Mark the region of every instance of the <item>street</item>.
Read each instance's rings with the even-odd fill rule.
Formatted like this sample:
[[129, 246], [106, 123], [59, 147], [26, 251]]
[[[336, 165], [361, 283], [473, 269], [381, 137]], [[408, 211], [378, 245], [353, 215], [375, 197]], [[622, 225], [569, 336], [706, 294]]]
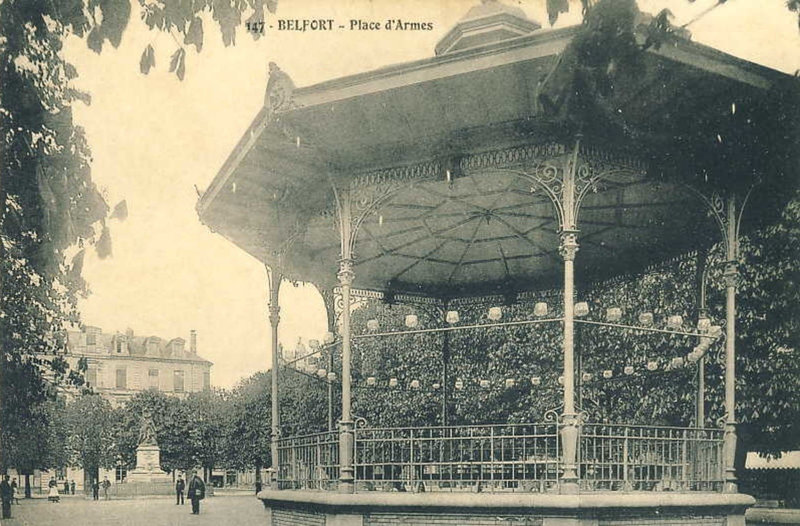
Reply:
[[217, 496], [203, 500], [201, 507], [201, 514], [197, 516], [191, 515], [191, 508], [189, 500], [182, 506], [177, 506], [172, 498], [158, 497], [124, 500], [97, 501], [87, 500], [81, 497], [62, 498], [61, 503], [51, 503], [43, 498], [20, 500], [20, 505], [12, 505], [12, 519], [2, 520], [2, 526], [158, 526], [250, 524], [260, 524], [265, 522], [266, 515], [262, 504], [251, 494], [244, 496]]

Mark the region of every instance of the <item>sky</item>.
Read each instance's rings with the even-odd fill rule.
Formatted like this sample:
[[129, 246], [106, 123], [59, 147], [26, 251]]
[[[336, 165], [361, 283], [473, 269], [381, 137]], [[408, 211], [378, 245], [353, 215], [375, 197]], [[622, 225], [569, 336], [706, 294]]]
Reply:
[[[64, 53], [81, 74], [75, 86], [92, 93], [91, 106], [77, 105], [74, 111], [76, 122], [85, 128], [93, 156], [92, 175], [111, 206], [125, 198], [130, 216], [124, 221], [112, 220], [113, 257], [100, 261], [94, 254], [85, 258], [84, 275], [93, 293], [80, 303], [84, 323], [112, 332], [133, 329], [136, 334], [188, 339], [191, 328], [198, 331], [198, 354], [214, 362], [211, 384], [228, 389], [247, 376], [270, 367], [266, 272], [262, 264], [201, 224], [195, 210], [198, 194], [206, 189], [263, 103], [269, 61], [274, 61], [300, 86], [431, 56], [437, 41], [479, 0], [280, 0], [277, 14], [268, 17], [267, 25], [281, 19], [383, 20], [393, 18], [434, 23], [432, 31], [386, 32], [269, 32], [258, 40], [238, 30], [235, 45], [225, 48], [212, 19], [204, 19], [205, 38], [201, 53], [187, 45], [186, 76], [182, 82], [168, 71], [169, 59], [178, 47], [177, 35], [149, 31], [139, 17], [137, 1], [119, 49], [106, 44], [100, 56], [90, 51], [81, 39], [69, 38]], [[796, 15], [786, 11], [784, 0], [730, 0], [689, 26], [693, 40], [760, 64], [792, 74], [800, 68], [800, 36]], [[322, 300], [312, 286], [284, 284], [280, 290], [281, 320], [278, 339], [286, 346], [294, 346], [298, 339], [322, 338], [327, 326]], [[669, 6], [677, 26], [693, 19], [717, 0], [638, 0], [641, 10], [655, 13]], [[545, 0], [510, 1], [546, 27]], [[155, 48], [156, 66], [146, 77], [138, 71], [141, 53], [149, 43]], [[573, 3], [570, 13], [561, 17], [555, 27], [579, 23], [579, 6]]]

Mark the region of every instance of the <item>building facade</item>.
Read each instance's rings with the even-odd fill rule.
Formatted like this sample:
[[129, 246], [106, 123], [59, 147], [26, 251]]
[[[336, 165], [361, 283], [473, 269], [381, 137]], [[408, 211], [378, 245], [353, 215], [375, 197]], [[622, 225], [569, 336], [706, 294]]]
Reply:
[[177, 337], [168, 341], [156, 336], [137, 336], [130, 329], [123, 333], [105, 333], [98, 327], [86, 326], [82, 331], [68, 331], [68, 355], [70, 360], [76, 362], [82, 358], [86, 358], [87, 366], [85, 378], [88, 385], [111, 402], [115, 406], [125, 401], [138, 392], [148, 389], [154, 389], [171, 395], [184, 396], [190, 393], [211, 389], [210, 372], [212, 363], [197, 354], [197, 331], [191, 331], [188, 348], [185, 339]]

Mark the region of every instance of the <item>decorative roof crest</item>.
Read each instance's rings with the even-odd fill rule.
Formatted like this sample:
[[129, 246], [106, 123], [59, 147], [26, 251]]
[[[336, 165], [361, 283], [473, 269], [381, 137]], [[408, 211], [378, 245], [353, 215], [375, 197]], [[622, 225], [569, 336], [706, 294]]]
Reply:
[[277, 66], [275, 62], [269, 62], [269, 76], [267, 84], [264, 103], [269, 112], [274, 112], [287, 109], [294, 107], [292, 100], [293, 93], [295, 86], [290, 77]]

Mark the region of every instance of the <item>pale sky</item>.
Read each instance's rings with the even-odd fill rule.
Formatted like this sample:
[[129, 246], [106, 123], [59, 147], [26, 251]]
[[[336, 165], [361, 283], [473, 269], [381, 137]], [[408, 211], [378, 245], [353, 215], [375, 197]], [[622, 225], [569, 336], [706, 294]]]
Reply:
[[[92, 106], [75, 105], [75, 120], [85, 128], [93, 154], [93, 177], [111, 205], [126, 198], [130, 215], [125, 222], [112, 221], [113, 257], [102, 261], [88, 255], [83, 270], [93, 294], [81, 304], [84, 322], [110, 332], [131, 328], [138, 334], [188, 338], [190, 329], [197, 329], [199, 353], [213, 362], [212, 384], [229, 388], [240, 379], [270, 367], [266, 272], [260, 263], [200, 223], [195, 212], [196, 189], [205, 190], [263, 103], [268, 62], [275, 61], [299, 87], [388, 65], [432, 56], [436, 42], [479, 0], [301, 0], [280, 0], [278, 13], [267, 18], [268, 25], [276, 18], [300, 18], [384, 20], [388, 18], [434, 22], [434, 30], [421, 32], [269, 32], [257, 41], [239, 30], [235, 45], [225, 49], [215, 23], [208, 17], [204, 20], [205, 38], [202, 53], [187, 45], [186, 76], [183, 82], [168, 72], [169, 58], [178, 45], [171, 35], [147, 30], [135, 6], [119, 49], [107, 45], [99, 56], [88, 50], [84, 42], [72, 38], [65, 51], [80, 73], [77, 86], [92, 93]], [[796, 15], [786, 11], [784, 0], [731, 0], [689, 27], [694, 40], [745, 59], [792, 74], [800, 68], [800, 36]], [[294, 346], [298, 339], [321, 338], [326, 324], [322, 301], [314, 288], [284, 284], [281, 290], [282, 319], [278, 337], [286, 345]], [[677, 25], [687, 22], [717, 0], [639, 0], [640, 9], [655, 13], [665, 6], [673, 11]], [[514, 1], [529, 17], [547, 26], [543, 0]], [[139, 56], [149, 43], [155, 48], [156, 66], [146, 77], [139, 72]], [[578, 22], [579, 6], [574, 4], [570, 13], [560, 18], [557, 27]]]

